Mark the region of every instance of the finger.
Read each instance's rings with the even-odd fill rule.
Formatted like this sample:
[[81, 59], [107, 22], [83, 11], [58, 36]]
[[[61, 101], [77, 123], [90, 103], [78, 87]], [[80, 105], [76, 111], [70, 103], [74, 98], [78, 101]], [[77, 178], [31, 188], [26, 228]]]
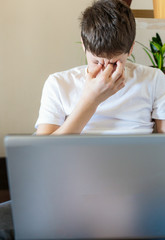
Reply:
[[123, 71], [121, 76], [115, 81], [117, 83], [119, 81], [125, 81], [125, 72]]
[[93, 71], [88, 73], [88, 76], [91, 78], [96, 78], [96, 77], [100, 71], [102, 67], [102, 65], [98, 64], [94, 69]]
[[118, 89], [119, 90], [125, 87], [125, 81], [123, 81], [119, 84]]
[[122, 76], [124, 69], [124, 65], [119, 61], [115, 64], [117, 64], [116, 69], [113, 73], [112, 75], [112, 79], [115, 81], [116, 81]]
[[123, 87], [125, 86], [125, 79], [124, 72], [121, 77], [117, 80], [116, 79], [115, 84], [116, 88], [120, 88], [120, 86]]
[[126, 84], [125, 83], [125, 77], [122, 77], [118, 79], [115, 83], [118, 85], [120, 85], [122, 83]]
[[109, 63], [105, 68], [101, 74], [103, 77], [108, 78], [112, 75], [113, 69], [113, 65]]

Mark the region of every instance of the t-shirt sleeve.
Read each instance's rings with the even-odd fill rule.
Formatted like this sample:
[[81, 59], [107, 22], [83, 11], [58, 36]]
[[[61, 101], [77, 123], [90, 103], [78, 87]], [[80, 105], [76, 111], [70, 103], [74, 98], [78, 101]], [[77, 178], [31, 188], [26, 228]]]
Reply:
[[165, 75], [162, 71], [158, 70], [156, 76], [156, 82], [154, 92], [155, 90], [153, 106], [152, 118], [155, 119], [165, 120]]
[[38, 128], [38, 125], [41, 124], [49, 124], [62, 125], [65, 119], [65, 112], [64, 112], [62, 103], [60, 97], [59, 93], [59, 89], [58, 84], [54, 75], [50, 75], [46, 81], [44, 85], [42, 93], [41, 102], [38, 119], [35, 125], [35, 128]]

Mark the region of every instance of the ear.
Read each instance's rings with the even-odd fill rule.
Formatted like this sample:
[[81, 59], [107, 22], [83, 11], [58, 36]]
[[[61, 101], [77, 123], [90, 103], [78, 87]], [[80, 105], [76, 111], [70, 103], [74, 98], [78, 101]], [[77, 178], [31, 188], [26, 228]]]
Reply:
[[132, 53], [134, 48], [135, 42], [136, 41], [134, 41], [128, 55], [128, 58]]
[[81, 44], [84, 52], [86, 52], [85, 47], [83, 43], [82, 37], [81, 39]]

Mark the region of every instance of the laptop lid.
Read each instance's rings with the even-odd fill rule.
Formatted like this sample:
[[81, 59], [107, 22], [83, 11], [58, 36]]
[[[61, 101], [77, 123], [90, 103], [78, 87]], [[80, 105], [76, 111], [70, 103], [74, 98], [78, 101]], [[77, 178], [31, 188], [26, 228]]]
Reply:
[[16, 239], [100, 239], [129, 238], [152, 238], [165, 237], [165, 135], [158, 135], [114, 136], [6, 136], [5, 141], [10, 191], [12, 202], [12, 209]]

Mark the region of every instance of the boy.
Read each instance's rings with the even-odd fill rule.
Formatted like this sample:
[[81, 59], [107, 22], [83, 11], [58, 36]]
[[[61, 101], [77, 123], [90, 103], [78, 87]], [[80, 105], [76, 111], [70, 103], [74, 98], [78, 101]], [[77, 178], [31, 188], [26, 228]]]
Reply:
[[[165, 132], [165, 76], [159, 70], [130, 63], [126, 63], [127, 58], [131, 53], [133, 48], [135, 36], [135, 21], [131, 11], [128, 6], [119, 0], [99, 0], [90, 7], [86, 9], [82, 15], [81, 22], [81, 34], [83, 47], [88, 61], [88, 67], [78, 67], [61, 73], [51, 74], [44, 86], [39, 117], [36, 124], [37, 134], [58, 134], [87, 133], [152, 133], [154, 124], [152, 118], [156, 123], [158, 132]], [[0, 215], [3, 219], [0, 223], [0, 228], [4, 228], [4, 224], [8, 226], [8, 231], [0, 233], [0, 237], [4, 239], [12, 239], [13, 233], [10, 229], [13, 229], [11, 218], [11, 214], [10, 203], [6, 203], [0, 206]]]
[[123, 1], [117, 0], [100, 0], [95, 2], [92, 6], [87, 8], [82, 15], [81, 22], [81, 36], [83, 48], [85, 52], [88, 64], [87, 68], [83, 66], [50, 75], [44, 86], [41, 103], [39, 117], [36, 124], [37, 134], [68, 134], [91, 133], [117, 134], [118, 133], [142, 133], [147, 134], [153, 132], [154, 121], [158, 132], [165, 132], [165, 76], [160, 70], [126, 62], [127, 58], [131, 55], [133, 48], [135, 37], [136, 26], [134, 17], [130, 9]]

